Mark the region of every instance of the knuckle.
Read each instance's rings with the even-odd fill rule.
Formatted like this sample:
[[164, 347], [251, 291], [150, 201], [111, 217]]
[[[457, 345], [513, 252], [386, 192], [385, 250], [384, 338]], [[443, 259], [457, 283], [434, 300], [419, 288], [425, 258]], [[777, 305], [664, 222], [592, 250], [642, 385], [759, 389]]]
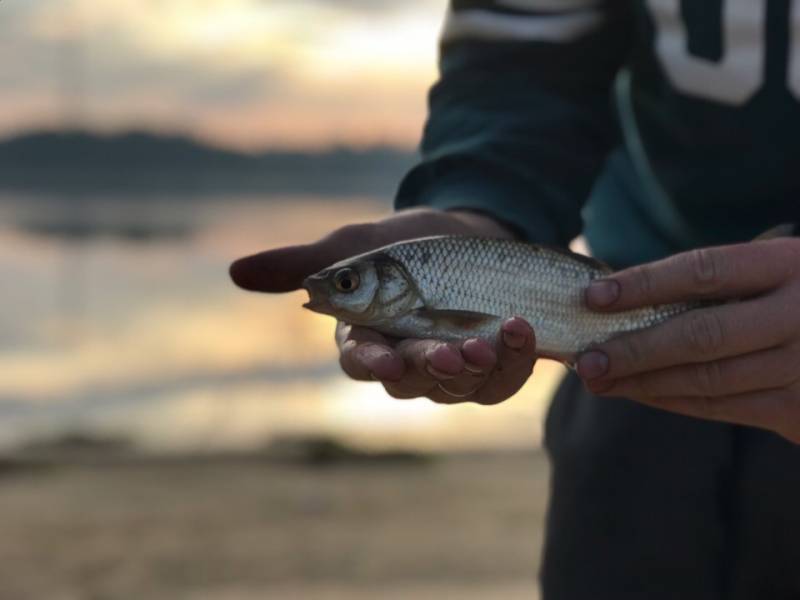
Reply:
[[722, 284], [724, 279], [724, 265], [723, 254], [712, 248], [700, 248], [691, 251], [686, 254], [686, 258], [688, 270], [691, 275], [693, 283], [697, 290], [703, 293], [709, 293], [718, 290]]
[[641, 298], [647, 298], [652, 295], [654, 288], [654, 278], [651, 268], [647, 265], [640, 265], [632, 269], [632, 281], [633, 279], [635, 293]]
[[725, 344], [725, 330], [721, 318], [713, 311], [691, 313], [684, 322], [682, 335], [685, 346], [688, 350], [700, 355], [709, 355], [717, 353]]
[[723, 380], [722, 370], [718, 362], [714, 362], [696, 364], [692, 371], [691, 384], [693, 389], [699, 396], [716, 396], [722, 388]]
[[[622, 358], [631, 368], [636, 369], [644, 363], [647, 353], [645, 348], [646, 344], [642, 341], [641, 336], [635, 334], [620, 340], [619, 349]], [[611, 362], [613, 363], [613, 358]]]

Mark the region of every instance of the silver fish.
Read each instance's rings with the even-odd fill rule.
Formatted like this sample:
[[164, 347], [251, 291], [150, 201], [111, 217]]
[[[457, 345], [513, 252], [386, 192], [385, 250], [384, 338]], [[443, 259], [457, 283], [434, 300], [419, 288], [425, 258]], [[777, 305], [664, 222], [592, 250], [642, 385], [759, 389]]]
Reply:
[[[588, 310], [585, 303], [585, 290], [593, 280], [608, 275], [612, 270], [601, 261], [565, 250], [516, 241], [460, 236], [437, 236], [399, 242], [337, 263], [305, 279], [303, 285], [311, 299], [305, 306], [314, 311], [331, 315], [345, 322], [369, 327], [387, 335], [406, 338], [428, 338], [456, 341], [478, 336], [493, 341], [504, 319], [517, 315], [527, 320], [534, 329], [538, 355], [569, 363], [593, 344], [601, 343], [619, 334], [650, 327], [704, 304], [699, 302], [667, 304], [614, 313], [599, 313]], [[782, 224], [760, 235], [755, 240], [765, 240], [792, 235], [796, 228], [793, 224]]]
[[504, 319], [517, 315], [527, 320], [535, 331], [538, 355], [568, 362], [593, 344], [603, 342], [618, 334], [653, 326], [698, 305], [690, 303], [670, 304], [608, 314], [592, 312], [585, 306], [584, 293], [591, 280], [608, 275], [611, 271], [606, 265], [592, 258], [567, 251], [515, 241], [456, 236], [438, 236], [399, 242], [337, 263], [306, 279], [303, 285], [311, 298], [305, 307], [349, 323], [369, 327], [389, 336], [438, 339], [453, 341], [476, 337], [494, 340]]

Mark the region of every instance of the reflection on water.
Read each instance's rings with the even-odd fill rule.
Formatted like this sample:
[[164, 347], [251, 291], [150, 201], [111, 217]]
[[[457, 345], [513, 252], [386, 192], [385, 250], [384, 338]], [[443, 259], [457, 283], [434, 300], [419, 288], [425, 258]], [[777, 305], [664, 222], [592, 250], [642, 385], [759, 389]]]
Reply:
[[231, 259], [266, 247], [310, 241], [338, 225], [387, 214], [388, 205], [370, 199], [266, 198], [227, 198], [132, 202], [0, 198], [0, 277], [3, 283], [0, 317], [0, 444], [9, 445], [32, 435], [89, 428], [132, 436], [136, 441], [160, 450], [245, 448], [263, 444], [276, 434], [329, 433], [362, 445], [442, 449], [531, 446], [539, 442], [541, 413], [562, 368], [546, 362], [537, 366], [538, 376], [515, 399], [499, 407], [440, 407], [425, 400], [397, 401], [386, 396], [378, 384], [355, 384], [340, 374], [332, 341], [333, 320], [301, 310], [302, 292], [277, 297], [250, 294], [234, 289], [226, 274]]

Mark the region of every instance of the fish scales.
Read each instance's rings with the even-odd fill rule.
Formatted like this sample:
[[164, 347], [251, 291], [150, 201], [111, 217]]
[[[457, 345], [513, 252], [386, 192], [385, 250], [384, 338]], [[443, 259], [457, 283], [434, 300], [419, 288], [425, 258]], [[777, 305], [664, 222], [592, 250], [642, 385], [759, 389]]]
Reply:
[[[652, 326], [694, 307], [688, 304], [662, 305], [618, 313], [596, 313], [587, 309], [584, 298], [585, 290], [592, 280], [609, 274], [608, 268], [593, 259], [566, 251], [516, 241], [455, 236], [440, 236], [400, 242], [341, 262], [308, 280], [307, 288], [312, 296], [321, 296], [320, 284], [352, 269], [358, 276], [360, 289], [332, 296], [326, 287], [326, 301], [340, 304], [327, 308], [311, 308], [334, 315], [346, 321], [366, 325], [387, 334], [405, 337], [431, 337], [454, 340], [476, 337], [494, 339], [504, 318], [519, 316], [527, 320], [535, 331], [539, 354], [568, 361], [594, 343], [600, 343], [620, 333]], [[344, 314], [357, 300], [368, 308], [359, 313]], [[372, 285], [374, 297], [361, 298]]]
[[[534, 328], [540, 350], [556, 355], [571, 355], [594, 343], [605, 341], [614, 334], [654, 325], [688, 309], [688, 305], [667, 305], [614, 314], [602, 314], [587, 310], [584, 299], [585, 289], [593, 279], [606, 275], [607, 271], [578, 255], [531, 244], [506, 240], [459, 237], [425, 238], [414, 243], [402, 243], [387, 247], [385, 253], [402, 264], [415, 282], [427, 308], [435, 310], [457, 310], [496, 315], [498, 320], [512, 316], [524, 317]], [[494, 336], [497, 332], [497, 321], [491, 321], [475, 333]]]

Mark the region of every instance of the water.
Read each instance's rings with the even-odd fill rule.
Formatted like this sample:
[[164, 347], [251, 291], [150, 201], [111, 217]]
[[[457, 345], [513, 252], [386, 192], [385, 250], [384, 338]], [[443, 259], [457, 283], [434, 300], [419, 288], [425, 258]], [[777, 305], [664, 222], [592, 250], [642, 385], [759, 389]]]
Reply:
[[514, 400], [497, 407], [441, 407], [424, 400], [396, 401], [385, 395], [379, 385], [350, 382], [339, 372], [332, 338], [333, 320], [301, 310], [304, 292], [274, 296], [244, 293], [230, 284], [226, 269], [232, 259], [267, 247], [310, 241], [338, 225], [388, 214], [388, 203], [368, 198], [291, 197], [267, 198], [236, 197], [128, 200], [71, 198], [52, 200], [6, 196], [0, 199], [0, 412], [0, 447], [76, 430], [128, 437], [148, 448], [161, 451], [245, 449], [263, 445], [277, 435], [314, 434], [334, 435], [363, 446], [435, 449], [477, 449], [536, 446], [540, 440], [541, 415], [561, 369], [549, 363], [537, 364], [537, 375]]

